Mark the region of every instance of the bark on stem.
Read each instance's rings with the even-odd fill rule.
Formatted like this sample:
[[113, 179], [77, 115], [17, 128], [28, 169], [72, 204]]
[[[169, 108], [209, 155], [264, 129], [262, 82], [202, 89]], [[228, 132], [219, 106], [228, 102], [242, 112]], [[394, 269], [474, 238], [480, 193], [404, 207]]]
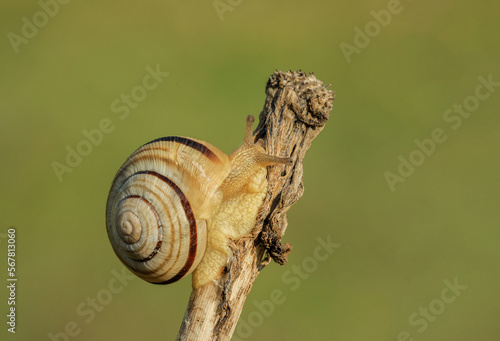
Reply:
[[188, 306], [177, 339], [184, 341], [215, 340], [219, 341], [230, 340], [235, 328], [247, 297], [259, 272], [268, 264], [271, 258], [283, 266], [291, 249], [290, 244], [281, 244], [281, 239], [287, 227], [286, 211], [303, 195], [303, 159], [313, 140], [321, 131], [326, 123], [333, 105], [334, 93], [312, 74], [308, 75], [300, 71], [276, 72], [269, 79], [266, 86], [266, 101], [260, 116], [260, 122], [254, 134], [257, 141], [262, 144], [270, 155], [291, 156], [295, 164], [291, 167], [280, 166], [268, 168], [268, 191], [263, 205], [258, 215], [252, 235], [237, 241], [231, 245], [233, 252], [232, 260], [218, 281], [192, 291]]

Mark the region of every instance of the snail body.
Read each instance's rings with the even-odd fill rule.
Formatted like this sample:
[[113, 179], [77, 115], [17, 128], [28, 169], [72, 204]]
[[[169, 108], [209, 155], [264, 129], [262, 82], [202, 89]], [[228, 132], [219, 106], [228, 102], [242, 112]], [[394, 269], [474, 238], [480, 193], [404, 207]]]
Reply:
[[121, 261], [139, 277], [151, 283], [166, 284], [177, 281], [193, 272], [192, 281], [193, 288], [198, 288], [219, 277], [230, 256], [229, 239], [237, 240], [249, 233], [252, 228], [267, 191], [266, 166], [276, 164], [291, 164], [292, 159], [267, 155], [263, 148], [253, 143], [252, 129], [253, 117], [248, 115], [244, 143], [228, 156], [216, 147], [206, 142], [191, 138], [171, 136], [154, 140], [142, 146], [133, 153], [121, 167], [114, 178], [107, 201], [106, 220], [108, 236], [115, 252]]

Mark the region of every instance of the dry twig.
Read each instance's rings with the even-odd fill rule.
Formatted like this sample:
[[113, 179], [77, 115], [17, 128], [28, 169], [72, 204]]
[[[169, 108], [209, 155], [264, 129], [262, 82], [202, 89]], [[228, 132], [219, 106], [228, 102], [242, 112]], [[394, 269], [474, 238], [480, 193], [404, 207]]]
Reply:
[[264, 266], [268, 264], [271, 258], [277, 263], [284, 265], [291, 250], [291, 244], [281, 244], [281, 239], [287, 227], [286, 211], [303, 195], [303, 159], [313, 140], [321, 131], [326, 123], [333, 105], [334, 93], [325, 86], [312, 74], [308, 75], [300, 71], [292, 72], [275, 71], [266, 84], [266, 101], [260, 116], [260, 121], [255, 133], [255, 139], [260, 142], [270, 155], [291, 156], [295, 162], [292, 167], [277, 166], [268, 169], [268, 191], [251, 236], [242, 239], [231, 245], [233, 252], [232, 260], [218, 281], [192, 291], [187, 310], [178, 335], [177, 340], [215, 340], [219, 341], [230, 340], [235, 328], [247, 297], [257, 276]]

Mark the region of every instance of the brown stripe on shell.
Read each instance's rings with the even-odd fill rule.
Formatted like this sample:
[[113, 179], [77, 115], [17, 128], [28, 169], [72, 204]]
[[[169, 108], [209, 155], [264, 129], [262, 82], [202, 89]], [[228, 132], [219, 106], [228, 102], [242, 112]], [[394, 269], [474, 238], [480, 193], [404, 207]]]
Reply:
[[153, 171], [139, 171], [133, 175], [146, 174], [154, 176], [158, 178], [166, 183], [175, 191], [179, 198], [183, 207], [187, 219], [189, 224], [190, 234], [189, 253], [186, 262], [176, 275], [170, 279], [166, 281], [153, 284], [168, 284], [176, 281], [185, 276], [191, 267], [194, 262], [196, 257], [197, 243], [197, 229], [195, 217], [190, 204], [186, 197], [180, 188], [173, 182], [170, 179], [163, 175]]
[[160, 162], [168, 167], [169, 166], [175, 166], [175, 161], [168, 157], [157, 155], [152, 156], [152, 155], [146, 153], [146, 151], [143, 151], [143, 153], [138, 153], [134, 155], [129, 158], [128, 162], [124, 168], [129, 167], [129, 164], [140, 162], [144, 162], [148, 161], [153, 160], [156, 162], [160, 163]]
[[156, 139], [142, 146], [141, 148], [152, 143], [164, 141], [169, 142], [174, 142], [182, 144], [196, 150], [206, 156], [213, 161], [219, 162], [221, 161], [217, 155], [210, 149], [206, 146], [198, 142], [184, 137], [176, 136], [167, 136], [169, 137], [164, 137]]

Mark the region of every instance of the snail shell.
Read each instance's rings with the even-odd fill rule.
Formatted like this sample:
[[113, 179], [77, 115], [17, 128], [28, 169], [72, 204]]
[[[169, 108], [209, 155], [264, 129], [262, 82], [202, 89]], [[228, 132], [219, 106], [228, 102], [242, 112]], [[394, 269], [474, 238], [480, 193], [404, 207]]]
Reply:
[[182, 137], [167, 137], [155, 140], [144, 145], [131, 155], [118, 172], [112, 185], [107, 206], [107, 223], [110, 240], [117, 255], [135, 274], [149, 282], [166, 284], [180, 279], [191, 273], [201, 260], [206, 246], [206, 220], [210, 215], [211, 210], [221, 199], [217, 189], [229, 173], [231, 165], [229, 157], [217, 148], [206, 142]]
[[255, 216], [262, 203], [267, 187], [265, 167], [270, 164], [283, 163], [290, 164], [292, 159], [275, 157], [265, 154], [262, 148], [254, 145], [251, 128], [254, 117], [248, 116], [247, 121], [247, 130], [244, 144], [229, 156], [211, 144], [192, 138], [172, 136], [157, 139], [142, 146], [131, 155], [118, 171], [113, 181], [107, 203], [106, 222], [109, 239], [118, 258], [136, 275], [150, 283], [165, 284], [174, 282], [188, 275], [195, 270], [203, 259], [197, 276], [193, 277], [193, 287], [198, 287], [216, 278], [227, 261], [229, 250], [228, 246], [229, 238], [238, 238], [249, 232], [255, 221]]

